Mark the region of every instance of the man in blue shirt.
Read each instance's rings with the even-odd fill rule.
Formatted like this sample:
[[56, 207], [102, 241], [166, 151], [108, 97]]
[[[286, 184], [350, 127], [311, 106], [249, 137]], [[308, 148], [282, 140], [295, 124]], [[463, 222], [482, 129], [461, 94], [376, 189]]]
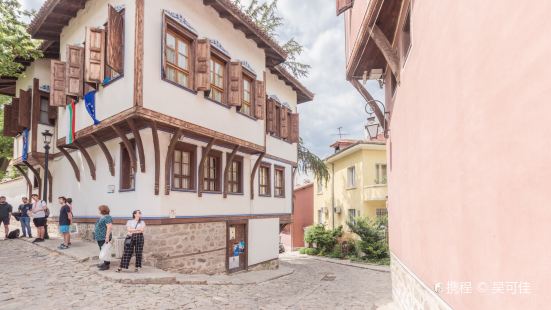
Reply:
[[22, 197], [22, 203], [18, 208], [19, 212], [21, 213], [20, 218], [20, 222], [21, 224], [23, 237], [33, 238], [32, 237], [30, 222], [30, 218], [28, 214], [28, 213], [32, 208], [32, 204], [28, 203], [28, 198], [26, 197]]
[[71, 210], [67, 202], [65, 197], [62, 196], [58, 198], [58, 201], [61, 206], [59, 217], [59, 226], [60, 232], [63, 236], [64, 242], [57, 248], [62, 249], [68, 249], [69, 247], [70, 227], [72, 216]]

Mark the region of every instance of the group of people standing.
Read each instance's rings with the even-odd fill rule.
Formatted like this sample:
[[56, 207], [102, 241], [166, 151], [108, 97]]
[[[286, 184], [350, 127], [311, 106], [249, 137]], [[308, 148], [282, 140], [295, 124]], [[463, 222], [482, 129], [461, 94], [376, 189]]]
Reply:
[[[140, 210], [136, 210], [132, 212], [132, 219], [127, 221], [126, 225], [127, 235], [125, 239], [124, 250], [120, 265], [115, 272], [119, 272], [123, 269], [128, 269], [132, 255], [135, 255], [135, 272], [139, 272], [142, 267], [142, 258], [144, 243], [144, 237], [145, 223], [142, 219], [142, 215]], [[111, 243], [113, 239], [112, 236], [113, 220], [111, 216], [109, 207], [105, 205], [98, 206], [100, 217], [95, 225], [94, 233], [94, 237], [100, 249], [104, 246]], [[106, 270], [110, 269], [110, 260], [105, 260], [97, 266], [101, 270]]]
[[[43, 242], [44, 240], [49, 238], [47, 232], [47, 219], [49, 216], [49, 210], [45, 201], [41, 200], [37, 194], [33, 194], [31, 197], [31, 203], [29, 202], [27, 197], [22, 197], [22, 204], [19, 205], [17, 214], [15, 214], [11, 205], [6, 200], [6, 196], [0, 196], [0, 224], [4, 224], [5, 238], [8, 239], [10, 221], [11, 217], [17, 215], [16, 219], [20, 220], [22, 231], [22, 237], [27, 238], [32, 238], [31, 226], [30, 225], [31, 219], [37, 230], [37, 238], [32, 242]], [[70, 198], [65, 200], [67, 204], [73, 201]]]
[[[27, 197], [22, 197], [22, 203], [18, 209], [17, 219], [20, 221], [22, 230], [22, 237], [28, 238], [32, 238], [31, 227], [30, 225], [31, 219], [37, 229], [37, 237], [33, 242], [42, 242], [47, 238], [47, 219], [49, 215], [49, 210], [45, 201], [41, 200], [36, 193], [31, 196], [32, 203], [29, 203]], [[125, 240], [124, 252], [120, 264], [116, 271], [119, 272], [123, 269], [128, 269], [131, 258], [135, 254], [135, 272], [139, 272], [142, 267], [142, 253], [143, 255], [145, 222], [143, 221], [141, 211], [137, 210], [132, 212], [132, 219], [127, 221], [126, 225], [127, 235]], [[73, 221], [73, 212], [72, 199], [62, 196], [57, 199], [60, 205], [59, 220], [59, 229], [60, 233], [63, 237], [63, 242], [57, 247], [61, 250], [69, 249], [71, 245], [71, 225]], [[110, 211], [109, 207], [105, 205], [98, 206], [100, 217], [95, 224], [94, 233], [94, 237], [100, 249], [107, 244], [112, 243], [112, 237], [113, 219], [110, 215]], [[0, 195], [0, 224], [4, 224], [6, 240], [8, 238], [10, 219], [14, 215], [11, 205], [6, 201], [6, 197]], [[98, 265], [99, 270], [109, 270], [111, 261], [107, 260]]]

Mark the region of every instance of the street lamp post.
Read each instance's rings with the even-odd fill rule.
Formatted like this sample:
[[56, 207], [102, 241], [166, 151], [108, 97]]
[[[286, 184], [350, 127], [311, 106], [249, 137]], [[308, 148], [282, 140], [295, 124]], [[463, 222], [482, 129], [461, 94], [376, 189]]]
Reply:
[[[380, 101], [375, 99], [367, 102], [365, 106], [365, 111], [369, 116], [367, 120], [368, 122], [365, 127], [370, 138], [371, 139], [376, 139], [378, 135], [380, 129], [382, 125], [382, 127], [385, 138], [388, 138], [387, 133], [387, 124], [386, 120], [387, 114], [385, 104]], [[382, 107], [383, 115], [383, 124], [380, 124], [380, 122], [376, 122], [376, 117], [372, 116], [374, 113], [373, 109], [370, 105], [369, 102], [374, 102]]]
[[44, 169], [45, 170], [44, 177], [43, 194], [43, 198], [46, 202], [47, 199], [48, 187], [48, 169], [49, 153], [51, 140], [53, 135], [51, 134], [49, 130], [45, 130], [42, 134], [44, 139], [45, 160]]
[[[45, 170], [44, 175], [43, 196], [42, 196], [44, 201], [46, 202], [47, 201], [48, 189], [48, 169], [49, 153], [51, 140], [53, 135], [48, 131], [50, 130], [46, 130], [42, 133], [44, 140], [45, 159], [44, 170]], [[45, 233], [44, 234], [44, 239], [49, 239], [47, 221], [44, 226]]]

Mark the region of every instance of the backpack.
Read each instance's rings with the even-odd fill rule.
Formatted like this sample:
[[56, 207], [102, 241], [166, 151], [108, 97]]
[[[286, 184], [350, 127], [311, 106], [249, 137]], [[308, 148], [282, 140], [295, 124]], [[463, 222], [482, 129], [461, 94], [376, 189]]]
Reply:
[[16, 229], [10, 232], [9, 233], [7, 237], [9, 238], [7, 239], [14, 239], [18, 238], [20, 234], [20, 230], [18, 229]]

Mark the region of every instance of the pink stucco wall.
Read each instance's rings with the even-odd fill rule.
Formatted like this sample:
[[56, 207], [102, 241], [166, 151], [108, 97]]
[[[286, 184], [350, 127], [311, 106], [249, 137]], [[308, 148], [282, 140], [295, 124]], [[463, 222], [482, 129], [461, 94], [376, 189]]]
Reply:
[[[551, 303], [551, 176], [551, 1], [526, 1], [434, 0], [430, 1], [414, 1], [412, 13], [412, 48], [401, 74], [401, 83], [396, 94], [391, 126], [391, 169], [389, 173], [389, 206], [391, 251], [430, 288], [441, 281], [444, 289], [439, 295], [455, 309], [550, 309]], [[525, 295], [476, 293], [478, 282], [528, 281], [532, 293]], [[472, 282], [473, 293], [453, 295], [445, 293], [447, 281]]]

